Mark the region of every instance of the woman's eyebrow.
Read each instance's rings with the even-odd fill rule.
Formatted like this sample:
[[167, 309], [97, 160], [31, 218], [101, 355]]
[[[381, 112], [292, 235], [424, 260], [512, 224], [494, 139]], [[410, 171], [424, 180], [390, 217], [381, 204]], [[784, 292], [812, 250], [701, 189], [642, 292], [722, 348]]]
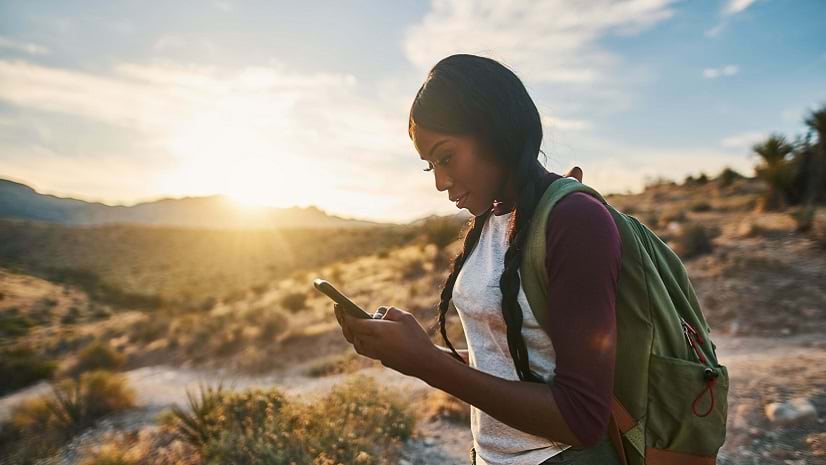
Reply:
[[428, 158], [432, 158], [434, 152], [436, 148], [444, 143], [448, 142], [448, 139], [443, 139], [433, 145], [430, 150], [428, 156]]

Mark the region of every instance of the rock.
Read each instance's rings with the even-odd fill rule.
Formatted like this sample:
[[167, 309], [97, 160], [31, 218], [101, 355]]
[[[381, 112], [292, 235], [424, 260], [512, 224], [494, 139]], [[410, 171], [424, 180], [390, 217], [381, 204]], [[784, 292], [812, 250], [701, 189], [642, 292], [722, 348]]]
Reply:
[[731, 422], [733, 428], [738, 430], [745, 429], [749, 428], [748, 414], [749, 406], [743, 403], [736, 406], [733, 413], [733, 418]]
[[796, 398], [785, 402], [777, 402], [771, 403], [765, 406], [765, 412], [773, 426], [779, 427], [800, 426], [816, 422], [817, 420], [817, 412], [814, 406], [808, 398]]
[[402, 459], [398, 462], [399, 464], [400, 465], [411, 465], [413, 464], [409, 461], [404, 459]]

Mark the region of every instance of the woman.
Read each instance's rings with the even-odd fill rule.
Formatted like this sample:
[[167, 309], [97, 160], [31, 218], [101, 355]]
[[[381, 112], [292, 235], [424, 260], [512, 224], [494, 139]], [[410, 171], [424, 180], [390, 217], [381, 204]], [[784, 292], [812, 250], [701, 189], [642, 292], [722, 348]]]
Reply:
[[[620, 463], [606, 435], [612, 396], [616, 334], [615, 295], [621, 256], [620, 236], [609, 212], [601, 202], [584, 193], [569, 194], [551, 211], [547, 231], [547, 260], [549, 306], [545, 326], [537, 324], [520, 284], [519, 267], [533, 209], [549, 184], [562, 176], [546, 171], [538, 159], [543, 134], [539, 113], [519, 78], [505, 66], [488, 58], [462, 54], [447, 57], [435, 65], [415, 97], [410, 113], [409, 134], [417, 151], [434, 175], [437, 191], [448, 191], [449, 199], [475, 216], [441, 294], [439, 324], [447, 349], [434, 344], [412, 314], [394, 307], [382, 307], [383, 318], [356, 321], [335, 308], [345, 336], [359, 354], [381, 361], [383, 365], [417, 378], [471, 404], [472, 462], [481, 465], [572, 463]], [[446, 335], [445, 318], [451, 299], [459, 314], [468, 343], [468, 351], [456, 351]]]

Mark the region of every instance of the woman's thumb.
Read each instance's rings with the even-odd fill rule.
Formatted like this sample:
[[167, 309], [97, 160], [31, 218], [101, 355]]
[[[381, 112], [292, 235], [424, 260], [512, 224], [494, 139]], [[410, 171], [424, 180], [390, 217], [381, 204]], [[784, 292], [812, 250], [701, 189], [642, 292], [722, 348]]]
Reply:
[[382, 319], [394, 321], [398, 321], [406, 312], [403, 311], [395, 307], [379, 307], [380, 310], [384, 308], [384, 313]]

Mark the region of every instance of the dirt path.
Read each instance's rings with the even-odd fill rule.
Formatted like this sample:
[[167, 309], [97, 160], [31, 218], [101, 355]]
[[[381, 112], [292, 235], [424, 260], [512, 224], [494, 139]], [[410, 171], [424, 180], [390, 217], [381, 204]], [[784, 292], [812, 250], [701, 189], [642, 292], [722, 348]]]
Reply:
[[[729, 395], [729, 423], [726, 443], [721, 451], [719, 464], [767, 464], [826, 463], [826, 456], [816, 455], [824, 452], [826, 432], [826, 342], [815, 334], [780, 339], [753, 337], [726, 338], [721, 336], [714, 337], [721, 364], [727, 365], [732, 380]], [[278, 387], [286, 393], [308, 400], [325, 393], [351, 375], [345, 374], [314, 378], [301, 375], [301, 370], [294, 368], [285, 373], [262, 376], [235, 376], [225, 372], [156, 366], [132, 370], [124, 373], [138, 394], [140, 409], [106, 421], [73, 442], [71, 450], [84, 443], [93, 442], [99, 435], [112, 430], [138, 430], [152, 424], [157, 413], [166, 406], [186, 404], [186, 389], [196, 389], [202, 383], [222, 385], [236, 389], [256, 387]], [[422, 421], [404, 451], [404, 460], [411, 465], [463, 464], [468, 462], [468, 451], [473, 441], [468, 427], [439, 421], [429, 423]], [[765, 403], [800, 396], [808, 397], [819, 411], [819, 421], [815, 426], [804, 429], [773, 430], [763, 412]], [[414, 402], [433, 389], [422, 381], [379, 366], [374, 366], [356, 372], [376, 379], [383, 386]], [[0, 399], [0, 419], [7, 417], [10, 409], [22, 400], [49, 391], [45, 385], [39, 385]], [[66, 454], [60, 463], [71, 464], [73, 454]]]

